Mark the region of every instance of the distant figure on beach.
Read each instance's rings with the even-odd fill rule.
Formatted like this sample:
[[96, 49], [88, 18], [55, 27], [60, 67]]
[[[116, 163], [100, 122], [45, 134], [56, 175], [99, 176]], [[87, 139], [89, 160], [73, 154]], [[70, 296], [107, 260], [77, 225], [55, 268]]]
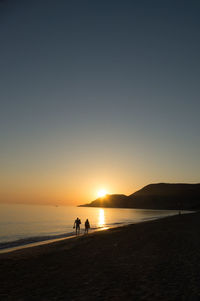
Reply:
[[85, 233], [88, 234], [88, 231], [90, 227], [90, 224], [88, 219], [86, 219], [85, 224]]
[[76, 228], [76, 235], [80, 233], [80, 227], [81, 221], [77, 216], [77, 218], [74, 223], [74, 228]]

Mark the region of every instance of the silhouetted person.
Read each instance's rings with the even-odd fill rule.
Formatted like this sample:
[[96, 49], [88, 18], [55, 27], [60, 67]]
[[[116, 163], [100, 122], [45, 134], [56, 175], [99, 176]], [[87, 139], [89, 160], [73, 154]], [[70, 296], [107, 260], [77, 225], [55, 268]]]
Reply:
[[90, 224], [88, 219], [86, 219], [85, 224], [85, 233], [88, 234], [88, 231], [90, 227]]
[[77, 216], [77, 218], [74, 223], [74, 228], [76, 228], [76, 235], [80, 233], [80, 227], [81, 221]]

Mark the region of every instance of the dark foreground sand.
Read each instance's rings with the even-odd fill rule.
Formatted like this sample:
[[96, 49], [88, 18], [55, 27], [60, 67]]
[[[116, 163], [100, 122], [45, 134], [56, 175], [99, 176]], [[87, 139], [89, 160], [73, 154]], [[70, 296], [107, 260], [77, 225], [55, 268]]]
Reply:
[[200, 213], [177, 216], [130, 226], [92, 234], [88, 236], [71, 239], [43, 246], [26, 249], [12, 253], [0, 255], [0, 300], [200, 300]]

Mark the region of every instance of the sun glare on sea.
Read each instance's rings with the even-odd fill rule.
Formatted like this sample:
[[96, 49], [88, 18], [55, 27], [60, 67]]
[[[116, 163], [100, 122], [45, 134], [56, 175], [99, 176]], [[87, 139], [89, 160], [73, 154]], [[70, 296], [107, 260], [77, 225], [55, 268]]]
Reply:
[[97, 196], [100, 197], [104, 197], [107, 193], [108, 192], [104, 189], [102, 189], [98, 191]]
[[105, 223], [105, 217], [104, 210], [103, 209], [99, 209], [99, 219], [98, 223], [99, 227], [104, 227]]

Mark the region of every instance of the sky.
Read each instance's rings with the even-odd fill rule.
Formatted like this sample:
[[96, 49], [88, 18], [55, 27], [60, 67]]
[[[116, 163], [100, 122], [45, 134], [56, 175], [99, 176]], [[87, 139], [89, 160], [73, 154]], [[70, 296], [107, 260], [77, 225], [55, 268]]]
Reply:
[[175, 183], [180, 182], [195, 183], [200, 182], [199, 172], [200, 168], [200, 141], [199, 137], [200, 123], [199, 113], [200, 109], [200, 54], [200, 1], [156, 0], [103, 0], [99, 1], [87, 0], [60, 1], [46, 0], [23, 1], [1, 0], [0, 5], [0, 202], [13, 202], [74, 205], [88, 203], [96, 198], [100, 189], [104, 189], [109, 193], [122, 193], [128, 195], [150, 183], [165, 182]]

